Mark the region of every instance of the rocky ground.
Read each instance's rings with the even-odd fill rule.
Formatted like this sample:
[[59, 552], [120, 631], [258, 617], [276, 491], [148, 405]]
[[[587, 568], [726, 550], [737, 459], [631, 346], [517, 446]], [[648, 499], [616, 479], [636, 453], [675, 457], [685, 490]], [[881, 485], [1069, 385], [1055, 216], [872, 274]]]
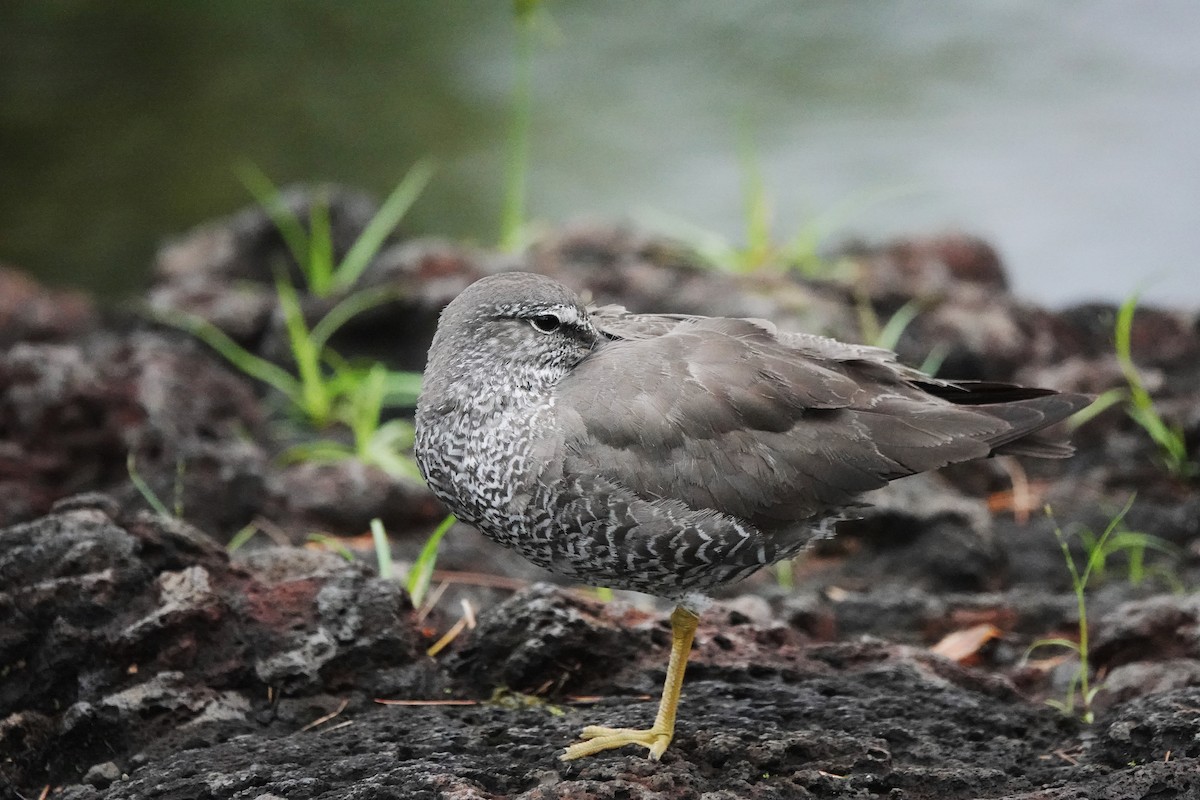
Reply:
[[[557, 758], [584, 724], [646, 725], [652, 719], [669, 649], [668, 607], [633, 594], [606, 601], [587, 589], [564, 585], [460, 525], [447, 534], [434, 578], [436, 605], [414, 609], [400, 582], [379, 578], [364, 533], [373, 517], [385, 521], [402, 573], [444, 512], [420, 485], [355, 461], [283, 463], [278, 456], [302, 435], [266, 390], [186, 334], [150, 320], [168, 310], [199, 314], [257, 353], [283, 361], [287, 346], [271, 276], [287, 252], [270, 222], [254, 209], [203, 227], [164, 247], [147, 296], [100, 313], [87, 297], [45, 289], [11, 269], [0, 274], [0, 798], [597, 798], [1023, 798], [1200, 798], [1200, 478], [1168, 474], [1150, 437], [1117, 404], [1073, 432], [1078, 454], [1065, 462], [988, 461], [902, 481], [873, 496], [874, 507], [794, 565], [791, 577], [768, 570], [726, 591], [703, 619], [687, 677], [676, 739], [659, 764], [630, 749], [567, 764]], [[396, 240], [375, 259], [359, 285], [394, 287], [398, 300], [357, 317], [333, 341], [341, 354], [382, 359], [395, 369], [420, 369], [439, 309], [471, 280], [500, 269], [525, 268], [552, 274], [600, 302], [619, 302], [634, 310], [767, 317], [784, 327], [853, 339], [915, 298], [922, 307], [896, 348], [911, 364], [937, 353], [942, 377], [1008, 380], [1096, 394], [1126, 384], [1111, 341], [1116, 309], [1096, 304], [1050, 312], [1010, 295], [1001, 263], [987, 244], [958, 234], [844, 249], [836, 279], [817, 281], [779, 273], [732, 275], [699, 268], [683, 247], [623, 230], [587, 227], [557, 232], [517, 259], [436, 241]], [[1141, 308], [1132, 329], [1133, 356], [1165, 419], [1182, 430], [1192, 464], [1200, 461], [1200, 315]], [[1054, 529], [1056, 519], [1082, 564], [1081, 530], [1099, 533], [1135, 494], [1119, 532], [1157, 536], [1140, 559], [1136, 547], [1115, 549], [1087, 588], [1092, 722], [1073, 683], [1080, 661], [1062, 646], [1025, 651], [1040, 638], [1079, 639], [1079, 607]], [[334, 197], [334, 242], [345, 249], [374, 209], [349, 191]], [[355, 562], [305, 541], [313, 530], [332, 534], [358, 552]], [[130, 476], [132, 472], [176, 512], [153, 514]], [[250, 522], [265, 532], [231, 554], [228, 541]], [[435, 656], [426, 650], [456, 624], [460, 632]], [[314, 321], [331, 302], [304, 298]], [[1075, 697], [1072, 714], [1048, 705]]]

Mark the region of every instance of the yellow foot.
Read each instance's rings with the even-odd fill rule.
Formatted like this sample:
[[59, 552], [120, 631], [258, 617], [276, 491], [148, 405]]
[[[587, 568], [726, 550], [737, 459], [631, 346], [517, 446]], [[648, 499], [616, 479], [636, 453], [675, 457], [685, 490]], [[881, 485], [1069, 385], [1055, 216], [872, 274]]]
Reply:
[[567, 761], [593, 755], [602, 751], [629, 745], [638, 745], [648, 748], [650, 759], [659, 760], [672, 739], [673, 734], [671, 730], [657, 727], [646, 729], [612, 728], [597, 726], [588, 726], [583, 729], [579, 737], [585, 741], [572, 744], [560, 759]]

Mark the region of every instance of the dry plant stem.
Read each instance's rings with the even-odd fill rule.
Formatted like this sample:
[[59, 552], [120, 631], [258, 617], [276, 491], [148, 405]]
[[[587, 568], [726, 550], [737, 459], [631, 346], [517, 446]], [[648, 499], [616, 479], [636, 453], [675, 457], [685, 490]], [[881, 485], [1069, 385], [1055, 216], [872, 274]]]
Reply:
[[307, 731], [319, 726], [335, 718], [343, 712], [349, 704], [350, 700], [348, 697], [342, 700], [338, 708], [333, 711], [322, 716], [314, 720], [301, 728], [301, 732]]
[[1002, 456], [996, 460], [1008, 475], [1012, 485], [1012, 511], [1016, 522], [1023, 527], [1028, 523], [1030, 512], [1034, 509], [1033, 502], [1033, 495], [1027, 475], [1023, 467], [1017, 459], [1011, 456]]

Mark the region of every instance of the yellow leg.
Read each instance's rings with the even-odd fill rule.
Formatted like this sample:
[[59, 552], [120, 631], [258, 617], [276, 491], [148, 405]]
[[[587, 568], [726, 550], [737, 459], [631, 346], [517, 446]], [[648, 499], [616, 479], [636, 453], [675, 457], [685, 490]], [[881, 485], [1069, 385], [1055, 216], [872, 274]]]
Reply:
[[650, 759], [658, 760], [673, 738], [676, 713], [686, 666], [699, 618], [696, 614], [678, 605], [671, 616], [672, 630], [672, 648], [664, 688], [655, 722], [650, 729], [627, 729], [590, 726], [584, 728], [580, 736], [583, 741], [571, 745], [562, 757], [564, 761], [589, 756], [605, 750], [632, 744], [648, 747]]

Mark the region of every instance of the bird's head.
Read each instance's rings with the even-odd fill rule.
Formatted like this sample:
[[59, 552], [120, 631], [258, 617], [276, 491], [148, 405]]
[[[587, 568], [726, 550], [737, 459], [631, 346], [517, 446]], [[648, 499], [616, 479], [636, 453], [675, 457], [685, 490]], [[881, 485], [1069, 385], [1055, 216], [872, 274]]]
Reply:
[[545, 276], [516, 272], [488, 276], [467, 287], [443, 310], [429, 354], [427, 380], [446, 380], [448, 389], [452, 385], [493, 383], [498, 375], [518, 389], [555, 384], [593, 349], [601, 337], [577, 296], [565, 286]]

